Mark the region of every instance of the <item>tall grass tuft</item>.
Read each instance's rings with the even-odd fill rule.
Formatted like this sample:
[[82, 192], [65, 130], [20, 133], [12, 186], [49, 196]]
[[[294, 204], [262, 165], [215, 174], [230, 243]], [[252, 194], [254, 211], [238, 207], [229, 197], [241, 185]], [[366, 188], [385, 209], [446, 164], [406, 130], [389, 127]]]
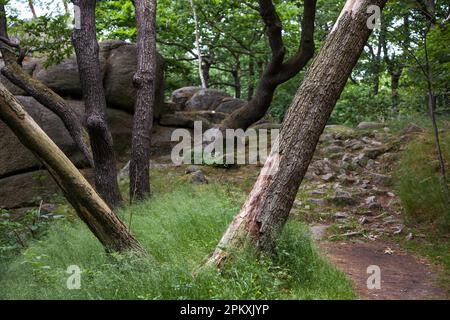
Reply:
[[[273, 255], [257, 258], [250, 250], [239, 254], [221, 273], [214, 269], [203, 269], [195, 278], [191, 274], [211, 253], [233, 216], [238, 212], [244, 195], [232, 187], [213, 184], [205, 186], [193, 186], [166, 175], [154, 176], [155, 194], [153, 199], [126, 208], [120, 213], [123, 219], [128, 222], [132, 212], [132, 231], [153, 256], [155, 260], [144, 260], [131, 255], [106, 255], [100, 244], [81, 222], [61, 222], [51, 228], [44, 239], [32, 243], [30, 247], [12, 262], [0, 266], [0, 298], [5, 299], [200, 299], [354, 299], [355, 295], [350, 281], [339, 271], [320, 256], [310, 239], [307, 229], [300, 223], [291, 221], [286, 228]], [[81, 267], [81, 290], [68, 290], [66, 285], [67, 277], [66, 270], [71, 264]]]
[[[450, 232], [450, 208], [448, 195], [445, 189], [439, 170], [439, 165], [432, 133], [428, 132], [419, 136], [409, 144], [402, 156], [396, 171], [396, 190], [404, 206], [407, 219], [410, 223], [419, 224], [427, 223], [438, 226], [441, 231], [446, 232]], [[450, 132], [446, 131], [441, 136], [441, 143], [448, 172], [450, 168]], [[447, 185], [450, 181], [446, 181]]]

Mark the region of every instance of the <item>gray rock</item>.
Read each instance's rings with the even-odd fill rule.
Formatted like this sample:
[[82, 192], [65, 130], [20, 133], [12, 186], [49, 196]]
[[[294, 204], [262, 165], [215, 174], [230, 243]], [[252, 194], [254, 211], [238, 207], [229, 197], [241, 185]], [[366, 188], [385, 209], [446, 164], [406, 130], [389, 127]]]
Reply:
[[425, 131], [424, 129], [413, 123], [411, 123], [404, 129], [404, 133], [406, 134], [417, 133], [421, 133]]
[[391, 183], [392, 182], [392, 178], [390, 176], [376, 173], [371, 173], [371, 175], [373, 183], [374, 183], [381, 186], [389, 186]]
[[201, 89], [191, 97], [186, 104], [186, 110], [189, 111], [212, 110], [214, 110], [222, 103], [225, 98], [231, 98], [227, 93], [217, 90], [211, 89]]
[[308, 201], [309, 202], [313, 204], [315, 204], [321, 206], [325, 206], [327, 204], [326, 200], [323, 199], [309, 198]]
[[[0, 208], [17, 208], [21, 207], [34, 206], [39, 204], [41, 200], [47, 201], [60, 191], [53, 179], [46, 170], [39, 170], [15, 175], [4, 178], [0, 178]], [[92, 175], [91, 170], [82, 170], [82, 172], [92, 183]]]
[[187, 174], [189, 174], [199, 171], [201, 171], [200, 167], [193, 165], [194, 166], [190, 166], [186, 169], [185, 173]]
[[190, 174], [189, 181], [190, 182], [194, 184], [208, 184], [208, 180], [202, 171], [198, 170]]
[[44, 60], [39, 61], [34, 72], [33, 77], [38, 80], [63, 97], [80, 98], [82, 97], [82, 93], [76, 57], [72, 56], [64, 59], [60, 64], [49, 66], [47, 69], [44, 65]]
[[[133, 77], [136, 72], [137, 66], [137, 49], [136, 45], [123, 42], [120, 46], [113, 47], [109, 53], [108, 57], [105, 61], [105, 72], [104, 83], [106, 99], [109, 107], [127, 111], [133, 113], [136, 99], [136, 90], [133, 84]], [[158, 119], [163, 111], [164, 105], [164, 59], [158, 53], [157, 57], [155, 86], [155, 94], [154, 117]]]
[[363, 154], [370, 159], [374, 160], [378, 158], [380, 156], [387, 152], [387, 148], [383, 146], [380, 147], [366, 148], [363, 150]]
[[369, 160], [369, 158], [363, 152], [353, 159], [352, 163], [353, 165], [357, 165], [363, 167], [365, 167], [367, 164]]
[[358, 129], [363, 130], [367, 130], [380, 129], [385, 127], [385, 125], [381, 123], [371, 122], [361, 122], [357, 127]]
[[342, 153], [344, 150], [344, 148], [340, 146], [336, 145], [331, 145], [322, 149], [323, 152], [329, 154], [338, 153]]
[[172, 94], [172, 102], [180, 106], [180, 110], [185, 110], [187, 101], [191, 99], [194, 94], [195, 94], [202, 89], [199, 87], [184, 87], [174, 91]]
[[352, 205], [356, 204], [356, 201], [352, 195], [348, 192], [338, 189], [330, 199], [330, 201], [332, 204], [339, 205]]
[[226, 114], [230, 114], [244, 106], [246, 102], [240, 99], [230, 98], [225, 98], [222, 103], [220, 103], [216, 109], [217, 112], [226, 113]]
[[317, 241], [322, 239], [325, 237], [328, 226], [326, 225], [316, 225], [310, 227], [312, 238]]
[[201, 114], [193, 112], [177, 112], [173, 114], [166, 114], [162, 115], [160, 121], [159, 120], [160, 125], [164, 126], [181, 128], [185, 128], [194, 129], [195, 121], [202, 121], [203, 125], [203, 129], [209, 128], [213, 125], [204, 117]]
[[348, 218], [348, 214], [347, 214], [343, 212], [337, 212], [333, 215], [335, 219], [344, 219]]
[[331, 173], [325, 175], [322, 175], [320, 178], [325, 181], [328, 182], [330, 182], [334, 180], [335, 179], [335, 175]]
[[[78, 168], [86, 168], [88, 165], [67, 131], [62, 122], [56, 115], [40, 104], [33, 97], [16, 96], [25, 109], [58, 146], [70, 159]], [[10, 177], [14, 180], [14, 176], [39, 170], [44, 166], [35, 158], [33, 154], [24, 147], [6, 125], [0, 121], [0, 179]], [[115, 150], [119, 160], [123, 158], [129, 159], [129, 152], [131, 137], [132, 123], [132, 116], [120, 110], [107, 109], [107, 115], [110, 128], [114, 141]], [[74, 109], [77, 114], [81, 115], [84, 111], [84, 105], [82, 101], [67, 100], [68, 105]], [[23, 200], [30, 192], [27, 190], [17, 189], [24, 193]], [[4, 204], [4, 199], [0, 195], [0, 206]], [[35, 187], [31, 182], [29, 188]], [[27, 185], [21, 182], [17, 185]]]
[[[124, 110], [130, 113], [134, 111], [135, 99], [136, 92], [132, 80], [136, 71], [137, 61], [136, 45], [120, 41], [107, 41], [99, 43], [100, 49], [99, 57], [104, 87], [108, 107]], [[34, 70], [33, 77], [39, 80], [61, 96], [69, 98], [81, 98], [82, 95], [77, 62], [75, 55], [65, 59], [59, 64], [45, 68], [43, 59], [38, 61]], [[164, 60], [158, 53], [157, 57], [156, 84], [154, 114], [155, 118], [159, 118], [164, 109]]]
[[[67, 131], [58, 117], [40, 104], [33, 97], [18, 96], [16, 97], [26, 110], [37, 123], [50, 137], [58, 146], [71, 160], [75, 165], [80, 166], [86, 164]], [[25, 172], [40, 169], [42, 165], [28, 149], [23, 146], [12, 132], [4, 123], [0, 121], [0, 177], [13, 175], [17, 172]], [[76, 107], [77, 112], [82, 111]]]

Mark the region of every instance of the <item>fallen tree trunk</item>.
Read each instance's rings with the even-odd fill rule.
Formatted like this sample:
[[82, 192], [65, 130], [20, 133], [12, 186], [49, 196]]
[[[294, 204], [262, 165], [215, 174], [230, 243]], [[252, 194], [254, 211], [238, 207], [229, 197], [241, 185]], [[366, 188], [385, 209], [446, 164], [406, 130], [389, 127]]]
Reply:
[[130, 250], [145, 253], [144, 249], [139, 243], [128, 231], [125, 225], [100, 197], [89, 183], [67, 157], [26, 112], [15, 97], [0, 82], [0, 118], [14, 133], [23, 145], [29, 149], [45, 166], [63, 192], [67, 199], [74, 208], [79, 216], [108, 251], [114, 251], [121, 252]]
[[274, 248], [276, 239], [280, 234], [287, 220], [300, 185], [306, 173], [315, 151], [320, 137], [325, 127], [333, 109], [342, 92], [353, 69], [358, 60], [371, 32], [367, 22], [369, 18], [368, 6], [376, 5], [382, 8], [387, 0], [348, 0], [335, 25], [306, 75], [288, 111], [280, 133], [278, 149], [273, 149], [260, 175], [240, 213], [234, 218], [208, 263], [213, 265], [220, 266], [230, 254], [230, 250], [242, 249], [248, 243], [252, 244], [260, 251], [269, 251]]

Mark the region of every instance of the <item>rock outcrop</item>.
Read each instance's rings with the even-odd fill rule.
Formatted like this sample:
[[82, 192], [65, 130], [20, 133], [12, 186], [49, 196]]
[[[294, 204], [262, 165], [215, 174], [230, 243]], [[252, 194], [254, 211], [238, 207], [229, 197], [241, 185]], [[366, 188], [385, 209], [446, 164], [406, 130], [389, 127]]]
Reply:
[[[119, 41], [106, 41], [99, 44], [100, 50], [99, 55], [107, 103], [109, 107], [133, 113], [135, 101], [135, 89], [133, 85], [133, 76], [136, 71], [137, 61], [137, 49], [135, 44]], [[45, 60], [39, 59], [27, 59], [24, 65], [24, 69], [31, 75], [65, 98], [74, 99], [80, 99], [82, 95], [77, 63], [75, 55], [64, 59], [60, 64], [50, 66], [47, 69], [44, 65]], [[155, 118], [159, 118], [164, 111], [164, 59], [158, 54], [157, 59], [156, 82], [155, 103], [154, 112]], [[27, 95], [20, 89], [13, 85], [5, 78], [1, 76], [0, 81], [8, 87], [14, 95]]]

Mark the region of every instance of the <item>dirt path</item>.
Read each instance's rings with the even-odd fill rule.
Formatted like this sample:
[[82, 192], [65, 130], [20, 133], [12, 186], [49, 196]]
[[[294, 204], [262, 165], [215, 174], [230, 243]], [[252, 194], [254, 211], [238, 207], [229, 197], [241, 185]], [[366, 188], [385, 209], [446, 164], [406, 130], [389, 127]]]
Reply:
[[[435, 267], [431, 266], [426, 260], [417, 258], [404, 252], [398, 245], [382, 241], [367, 242], [363, 243], [341, 242], [331, 242], [325, 241], [320, 243], [320, 246], [327, 257], [343, 271], [354, 283], [356, 291], [361, 299], [368, 300], [413, 300], [446, 299], [445, 291], [436, 284], [438, 272]], [[375, 289], [369, 290], [367, 286], [367, 279], [372, 275], [367, 273], [367, 268], [374, 265], [379, 267], [381, 271], [381, 289]]]
[[[369, 130], [355, 130], [340, 126], [328, 126], [321, 138], [320, 144], [299, 191], [290, 217], [309, 223], [313, 235], [325, 255], [353, 281], [360, 299], [380, 300], [417, 299], [449, 299], [445, 290], [440, 288], [437, 282], [439, 270], [424, 259], [411, 255], [396, 244], [394, 239], [404, 238], [406, 242], [416, 237], [413, 231], [406, 226], [403, 220], [403, 209], [400, 200], [393, 191], [391, 174], [394, 169], [399, 155], [408, 140], [418, 133], [416, 129], [402, 135], [393, 134], [384, 128]], [[203, 167], [205, 174], [213, 180], [230, 183], [241, 187], [244, 192], [249, 192], [261, 169], [253, 166], [242, 166], [231, 170]], [[371, 290], [367, 289], [367, 281], [370, 275], [367, 271], [368, 266], [378, 266], [381, 271], [381, 290]]]

